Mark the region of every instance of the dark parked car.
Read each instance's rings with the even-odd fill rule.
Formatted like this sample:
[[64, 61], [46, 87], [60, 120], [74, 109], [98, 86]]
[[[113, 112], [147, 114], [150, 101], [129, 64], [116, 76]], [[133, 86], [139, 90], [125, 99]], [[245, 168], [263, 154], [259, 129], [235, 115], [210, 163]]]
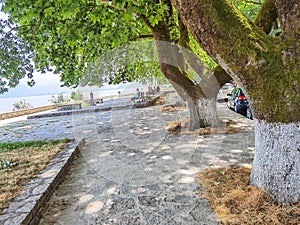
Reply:
[[232, 93], [227, 95], [231, 97], [228, 98], [227, 106], [234, 111], [243, 115], [250, 119], [252, 119], [252, 114], [251, 110], [249, 106], [249, 103], [241, 88], [237, 87], [231, 92]]

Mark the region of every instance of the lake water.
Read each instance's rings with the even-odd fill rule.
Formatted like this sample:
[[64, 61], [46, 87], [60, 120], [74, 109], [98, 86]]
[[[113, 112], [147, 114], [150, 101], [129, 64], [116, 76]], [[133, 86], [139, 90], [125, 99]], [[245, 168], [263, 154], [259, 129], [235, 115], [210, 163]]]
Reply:
[[[50, 95], [44, 95], [32, 96], [20, 97], [4, 98], [0, 98], [0, 113], [10, 112], [12, 111], [14, 107], [13, 108], [14, 103], [19, 102], [22, 100], [24, 100], [34, 107], [37, 107], [49, 105], [53, 104], [50, 101], [50, 100], [52, 96], [57, 96], [57, 94], [54, 94]], [[118, 91], [120, 91], [121, 95], [128, 95], [135, 92], [137, 87], [138, 86], [128, 86], [125, 88], [101, 89], [86, 89], [88, 88], [79, 89], [83, 95], [85, 100], [90, 98], [90, 93], [92, 90], [94, 99], [98, 98], [102, 98], [108, 96], [118, 96]], [[140, 90], [146, 90], [146, 88], [142, 86], [139, 86]], [[63, 95], [65, 96], [69, 96], [71, 95], [67, 93]]]
[[50, 101], [52, 95], [41, 95], [39, 96], [30, 96], [22, 97], [4, 98], [0, 98], [0, 113], [10, 112], [12, 111], [14, 107], [13, 106], [14, 103], [24, 100], [29, 103], [34, 107], [36, 107], [49, 105], [53, 104]]

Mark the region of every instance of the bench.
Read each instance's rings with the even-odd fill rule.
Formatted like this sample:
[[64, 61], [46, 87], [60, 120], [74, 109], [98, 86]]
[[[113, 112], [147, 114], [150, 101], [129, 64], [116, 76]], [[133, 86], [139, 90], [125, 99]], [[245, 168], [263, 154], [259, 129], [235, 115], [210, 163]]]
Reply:
[[100, 99], [96, 99], [93, 101], [93, 105], [102, 104], [103, 103], [103, 99], [101, 97]]
[[81, 103], [72, 103], [70, 104], [65, 104], [57, 105], [57, 111], [73, 110], [81, 109], [82, 107], [81, 108]]
[[134, 98], [134, 103], [139, 103], [146, 102], [146, 100], [145, 93], [143, 92], [139, 92], [138, 97], [136, 98]]

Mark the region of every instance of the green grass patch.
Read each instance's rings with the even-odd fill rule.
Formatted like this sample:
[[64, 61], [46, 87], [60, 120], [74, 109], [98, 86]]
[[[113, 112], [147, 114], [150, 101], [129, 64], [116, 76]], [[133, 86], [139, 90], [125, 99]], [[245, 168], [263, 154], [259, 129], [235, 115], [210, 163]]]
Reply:
[[3, 152], [8, 152], [13, 150], [17, 150], [17, 149], [30, 147], [37, 148], [41, 148], [46, 145], [52, 146], [50, 145], [56, 145], [60, 143], [67, 143], [71, 141], [70, 139], [63, 139], [61, 140], [38, 140], [19, 142], [14, 142], [0, 143], [0, 153]]

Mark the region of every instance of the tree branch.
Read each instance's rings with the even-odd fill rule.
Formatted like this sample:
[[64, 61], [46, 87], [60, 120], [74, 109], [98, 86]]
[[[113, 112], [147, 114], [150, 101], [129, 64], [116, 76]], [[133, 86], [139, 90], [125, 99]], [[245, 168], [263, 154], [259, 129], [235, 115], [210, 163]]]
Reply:
[[260, 11], [255, 20], [255, 24], [261, 28], [266, 34], [270, 33], [272, 29], [272, 25], [273, 26], [275, 22], [276, 24], [277, 14], [275, 5], [275, 1], [273, 0], [265, 0]]
[[141, 35], [135, 38], [129, 39], [129, 41], [135, 41], [141, 39], [148, 39], [153, 38], [153, 35]]
[[146, 17], [145, 15], [136, 13], [137, 16], [141, 18], [146, 25], [152, 30], [153, 30], [153, 27], [149, 21]]
[[195, 55], [191, 48], [189, 44], [190, 39], [189, 38], [189, 33], [187, 28], [180, 17], [178, 15], [180, 37], [179, 42], [180, 47], [182, 46], [181, 50], [183, 55], [187, 62], [198, 75], [200, 77], [201, 81], [199, 85], [205, 93], [206, 97], [211, 98], [215, 97], [219, 90], [219, 88], [223, 86], [226, 82], [228, 82], [232, 79], [219, 65], [213, 72], [206, 68], [206, 67], [199, 57]]
[[[276, 48], [267, 35], [250, 21], [247, 17], [240, 13], [238, 9], [232, 4], [225, 0], [199, 0], [195, 1], [189, 0], [172, 0], [173, 3], [180, 15], [184, 20], [187, 27], [196, 40], [207, 53], [233, 77], [237, 74], [249, 73], [249, 67], [246, 69], [247, 62], [253, 62], [253, 65], [264, 66], [256, 62], [265, 57], [264, 54], [271, 52]], [[232, 35], [228, 35], [229, 30]]]

